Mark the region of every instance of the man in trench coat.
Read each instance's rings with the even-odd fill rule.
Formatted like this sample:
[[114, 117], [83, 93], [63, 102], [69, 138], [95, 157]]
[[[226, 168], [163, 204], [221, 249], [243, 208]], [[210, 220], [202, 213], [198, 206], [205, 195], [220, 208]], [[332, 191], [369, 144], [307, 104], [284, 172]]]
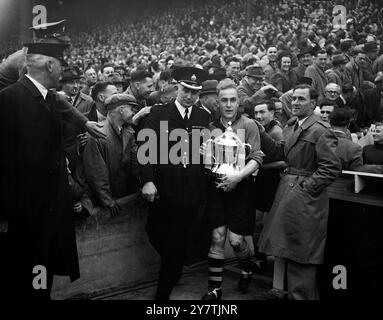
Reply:
[[287, 275], [288, 295], [290, 299], [318, 299], [318, 293], [316, 281], [317, 266], [323, 262], [324, 251], [326, 239], [329, 201], [326, 189], [337, 177], [341, 169], [340, 161], [335, 154], [337, 139], [329, 129], [329, 125], [323, 122], [313, 114], [316, 102], [317, 93], [311, 86], [302, 84], [296, 87], [293, 93], [292, 112], [294, 117], [289, 121], [283, 132], [285, 143], [275, 142], [264, 132], [261, 133], [261, 141], [262, 151], [276, 160], [283, 160], [289, 165], [282, 175], [272, 208], [265, 218], [264, 228], [259, 241], [259, 250], [266, 254], [286, 259], [287, 265]]

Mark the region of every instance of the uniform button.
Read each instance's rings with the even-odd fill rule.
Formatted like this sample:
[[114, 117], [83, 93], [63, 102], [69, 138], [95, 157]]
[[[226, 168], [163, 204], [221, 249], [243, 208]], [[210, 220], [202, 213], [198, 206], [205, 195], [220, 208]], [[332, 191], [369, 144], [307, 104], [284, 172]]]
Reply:
[[292, 183], [289, 184], [291, 188], [292, 187], [295, 185]]
[[188, 141], [186, 138], [185, 140], [186, 144]]

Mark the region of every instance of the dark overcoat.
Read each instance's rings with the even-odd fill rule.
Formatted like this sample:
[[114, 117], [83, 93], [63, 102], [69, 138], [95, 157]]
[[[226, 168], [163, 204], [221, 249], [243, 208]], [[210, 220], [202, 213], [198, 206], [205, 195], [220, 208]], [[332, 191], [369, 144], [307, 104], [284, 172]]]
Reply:
[[[145, 164], [142, 163], [142, 150], [144, 143], [138, 133], [138, 150], [137, 155], [139, 166], [141, 184], [152, 181], [155, 185], [159, 193], [159, 198], [151, 207], [149, 215], [147, 229], [151, 242], [161, 255], [170, 250], [177, 247], [187, 235], [196, 220], [200, 206], [204, 203], [207, 184], [207, 178], [204, 172], [203, 164], [192, 164], [192, 157], [200, 158], [198, 150], [192, 151], [193, 139], [192, 130], [200, 130], [209, 126], [209, 116], [207, 112], [194, 105], [189, 119], [185, 121], [181, 116], [175, 103], [154, 107], [147, 118], [143, 130], [154, 132], [158, 140], [147, 146], [151, 149], [156, 151], [156, 159]], [[179, 164], [173, 164], [169, 158], [172, 147], [180, 140], [165, 142], [170, 139], [174, 129], [183, 129], [187, 136], [181, 137], [183, 141], [188, 140], [186, 151], [178, 156], [186, 156]], [[159, 164], [161, 157], [168, 159], [168, 163]], [[197, 142], [198, 149], [202, 141]]]
[[264, 227], [259, 242], [259, 250], [267, 254], [292, 260], [304, 264], [322, 264], [327, 233], [328, 211], [329, 202], [326, 187], [336, 179], [341, 169], [340, 161], [336, 155], [337, 139], [333, 132], [328, 129], [329, 125], [319, 120], [315, 115], [311, 115], [301, 126], [294, 130], [296, 117], [292, 119], [284, 129], [285, 144], [277, 143], [263, 134], [261, 136], [262, 151], [269, 155], [276, 155], [275, 160], [285, 160], [288, 167], [282, 175], [272, 208], [266, 217]]
[[[0, 91], [0, 116], [3, 122], [0, 128], [3, 143], [1, 161], [1, 211], [6, 217], [8, 221], [8, 231], [7, 236], [10, 268], [14, 272], [27, 272], [33, 275], [31, 266], [39, 264], [46, 266], [51, 273], [70, 276], [72, 281], [79, 277], [79, 269], [73, 217], [71, 205], [66, 164], [63, 149], [63, 121], [73, 121], [80, 127], [84, 127], [85, 118], [76, 118], [72, 107], [64, 103], [54, 92], [45, 100], [35, 86], [27, 77], [23, 76], [19, 81]], [[25, 275], [19, 275], [21, 279]]]

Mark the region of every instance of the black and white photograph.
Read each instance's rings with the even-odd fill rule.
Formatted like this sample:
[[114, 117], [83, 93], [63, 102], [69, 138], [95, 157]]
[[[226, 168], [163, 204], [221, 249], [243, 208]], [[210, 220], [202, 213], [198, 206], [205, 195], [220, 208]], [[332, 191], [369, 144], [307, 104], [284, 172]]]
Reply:
[[0, 172], [0, 306], [9, 300], [124, 300], [141, 315], [153, 319], [223, 317], [237, 319], [261, 301], [313, 300], [332, 301], [383, 300], [383, 0], [0, 0]]

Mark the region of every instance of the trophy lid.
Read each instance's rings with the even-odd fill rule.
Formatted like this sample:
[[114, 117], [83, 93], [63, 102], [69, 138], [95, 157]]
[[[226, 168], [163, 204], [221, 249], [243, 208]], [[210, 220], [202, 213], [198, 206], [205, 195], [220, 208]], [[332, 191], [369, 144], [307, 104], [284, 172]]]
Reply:
[[226, 146], [230, 146], [234, 147], [237, 146], [241, 144], [239, 139], [233, 130], [231, 126], [231, 121], [230, 123], [229, 121], [228, 126], [223, 134], [217, 137], [214, 141], [217, 144]]

